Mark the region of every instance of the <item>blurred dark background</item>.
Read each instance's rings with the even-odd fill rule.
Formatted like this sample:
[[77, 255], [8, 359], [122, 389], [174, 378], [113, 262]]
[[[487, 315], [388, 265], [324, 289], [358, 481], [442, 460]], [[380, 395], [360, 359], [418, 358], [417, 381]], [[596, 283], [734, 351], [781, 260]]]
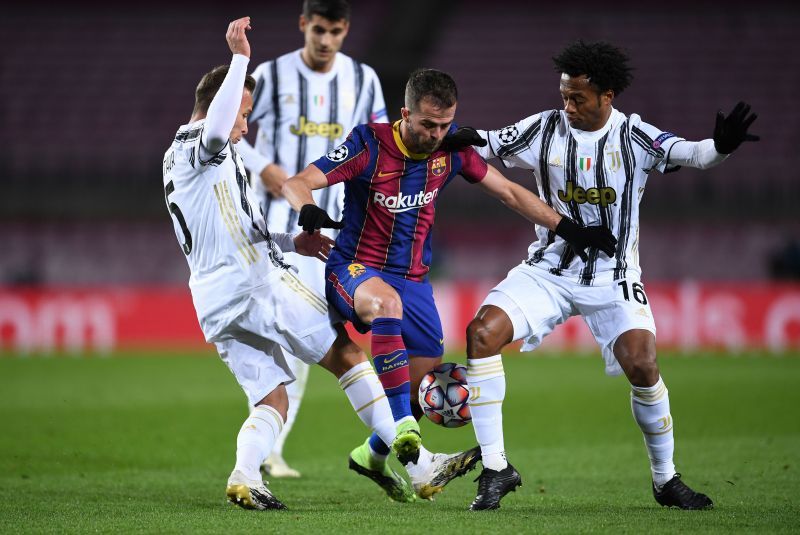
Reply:
[[[694, 141], [711, 136], [716, 110], [729, 111], [739, 99], [748, 101], [760, 116], [753, 129], [763, 140], [744, 146], [723, 165], [708, 171], [685, 170], [669, 175], [652, 174], [642, 203], [641, 260], [646, 280], [756, 280], [800, 277], [800, 174], [794, 153], [800, 116], [797, 93], [800, 71], [799, 7], [789, 3], [615, 2], [550, 3], [413, 0], [402, 2], [353, 1], [352, 28], [342, 51], [374, 66], [382, 82], [391, 119], [398, 118], [406, 76], [417, 66], [435, 67], [450, 72], [459, 84], [458, 123], [496, 129], [536, 112], [559, 107], [558, 78], [549, 59], [573, 39], [605, 39], [626, 48], [636, 69], [633, 85], [615, 101], [615, 108]], [[0, 284], [185, 284], [189, 275], [162, 198], [161, 160], [177, 129], [191, 114], [194, 86], [205, 71], [230, 59], [224, 35], [229, 20], [247, 14], [253, 18], [251, 67], [303, 45], [297, 25], [301, 2], [158, 4], [147, 1], [103, 11], [81, 3], [7, 6], [0, 21], [0, 139], [5, 157], [0, 173]], [[435, 236], [435, 276], [461, 279], [498, 278], [524, 257], [534, 232], [526, 222], [465, 182], [454, 182], [440, 200]], [[532, 176], [519, 170], [508, 175], [533, 189]]]

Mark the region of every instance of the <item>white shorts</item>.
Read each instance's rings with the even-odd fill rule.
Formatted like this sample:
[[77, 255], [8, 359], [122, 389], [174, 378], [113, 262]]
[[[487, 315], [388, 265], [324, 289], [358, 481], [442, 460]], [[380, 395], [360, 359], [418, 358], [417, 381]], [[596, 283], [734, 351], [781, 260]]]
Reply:
[[243, 312], [233, 319], [213, 341], [221, 357], [231, 370], [246, 394], [250, 403], [254, 405], [282, 383], [291, 383], [295, 378], [286, 359], [295, 357], [308, 364], [318, 363], [332, 346], [337, 334], [324, 297], [310, 288], [299, 276], [289, 270], [276, 270], [269, 274], [266, 285], [257, 288], [247, 297]]
[[620, 375], [622, 370], [613, 353], [614, 344], [621, 334], [633, 329], [644, 329], [656, 334], [656, 329], [649, 303], [638, 277], [634, 276], [614, 281], [608, 285], [584, 286], [548, 272], [544, 269], [522, 263], [510, 271], [505, 279], [492, 289], [482, 305], [492, 305], [501, 308], [511, 320], [514, 328], [513, 340], [524, 340], [522, 351], [534, 350], [555, 327], [574, 315], [582, 316], [600, 347], [605, 364], [605, 370], [608, 375]]

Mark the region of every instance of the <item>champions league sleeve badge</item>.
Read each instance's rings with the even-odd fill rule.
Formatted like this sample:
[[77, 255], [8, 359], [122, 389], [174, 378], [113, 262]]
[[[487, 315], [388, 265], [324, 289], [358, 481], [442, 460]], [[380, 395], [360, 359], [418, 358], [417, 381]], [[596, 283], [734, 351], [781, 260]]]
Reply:
[[513, 142], [519, 137], [519, 133], [516, 125], [511, 125], [506, 127], [505, 127], [498, 132], [498, 137], [501, 144], [505, 145], [509, 144]]
[[342, 162], [348, 157], [349, 151], [346, 145], [343, 144], [330, 151], [325, 156], [330, 160], [334, 162]]

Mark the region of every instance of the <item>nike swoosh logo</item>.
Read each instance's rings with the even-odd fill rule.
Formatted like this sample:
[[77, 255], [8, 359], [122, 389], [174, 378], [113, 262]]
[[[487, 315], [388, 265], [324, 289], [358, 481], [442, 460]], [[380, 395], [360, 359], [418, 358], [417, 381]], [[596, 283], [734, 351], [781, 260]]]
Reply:
[[377, 174], [378, 177], [384, 177], [402, 173], [399, 171], [393, 171], [387, 172], [379, 171]]
[[403, 355], [401, 354], [403, 353], [398, 353], [394, 356], [392, 357], [384, 360], [384, 364], [387, 364], [392, 362], [396, 360]]

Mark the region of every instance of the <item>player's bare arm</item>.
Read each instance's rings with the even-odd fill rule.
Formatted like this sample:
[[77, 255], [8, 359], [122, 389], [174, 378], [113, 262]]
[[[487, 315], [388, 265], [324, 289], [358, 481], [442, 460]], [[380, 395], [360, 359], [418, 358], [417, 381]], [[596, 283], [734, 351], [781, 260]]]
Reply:
[[282, 188], [284, 184], [289, 178], [285, 170], [278, 165], [273, 163], [271, 163], [264, 167], [260, 173], [260, 178], [267, 191], [275, 198], [283, 198]]
[[533, 223], [544, 226], [550, 230], [554, 230], [563, 217], [538, 198], [534, 193], [518, 184], [509, 180], [492, 166], [488, 164], [486, 177], [477, 184], [487, 193], [500, 200], [504, 204]]
[[299, 211], [299, 223], [309, 235], [321, 228], [329, 228], [342, 229], [345, 223], [333, 221], [325, 210], [316, 205], [311, 192], [328, 186], [328, 182], [324, 173], [312, 163], [302, 171], [287, 181], [283, 186], [282, 191], [292, 208]]
[[585, 260], [588, 258], [584, 250], [588, 247], [595, 247], [610, 257], [614, 255], [617, 240], [608, 228], [600, 226], [580, 227], [569, 219], [562, 216], [555, 211], [531, 191], [509, 180], [490, 164], [487, 168], [487, 174], [479, 184], [481, 188], [530, 221], [554, 231], [568, 242], [578, 256]]

